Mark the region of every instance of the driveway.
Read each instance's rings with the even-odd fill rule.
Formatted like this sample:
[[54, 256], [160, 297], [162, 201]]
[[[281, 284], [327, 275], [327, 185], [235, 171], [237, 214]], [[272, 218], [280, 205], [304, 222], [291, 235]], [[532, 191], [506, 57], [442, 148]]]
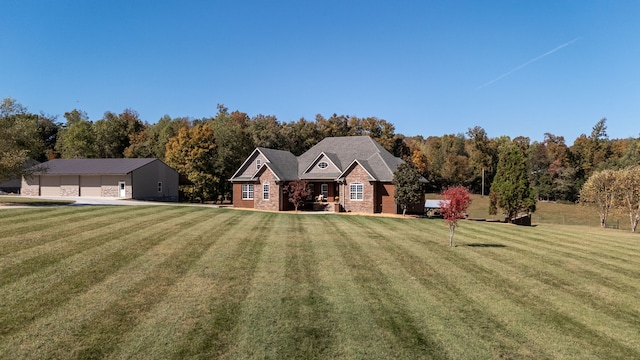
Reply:
[[171, 203], [148, 201], [143, 201], [110, 197], [75, 197], [71, 196], [59, 197], [47, 197], [39, 196], [35, 197], [27, 196], [21, 196], [27, 198], [45, 200], [68, 201], [76, 201], [68, 206], [99, 205], [120, 205], [124, 206], [147, 205], [156, 205], [179, 204], [177, 203]]

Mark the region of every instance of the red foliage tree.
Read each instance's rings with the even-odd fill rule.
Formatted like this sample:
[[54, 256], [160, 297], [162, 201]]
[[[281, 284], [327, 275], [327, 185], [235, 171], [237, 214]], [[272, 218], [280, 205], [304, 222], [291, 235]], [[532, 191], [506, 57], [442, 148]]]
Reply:
[[311, 190], [308, 185], [308, 181], [304, 180], [294, 180], [289, 183], [285, 188], [288, 193], [288, 200], [294, 205], [296, 212], [299, 207], [303, 205], [307, 197], [311, 196]]
[[445, 222], [449, 225], [450, 231], [449, 247], [453, 246], [453, 239], [455, 228], [459, 219], [465, 218], [467, 209], [471, 202], [470, 193], [464, 186], [457, 186], [455, 187], [451, 187], [445, 190], [441, 194], [442, 199], [440, 202], [441, 211]]

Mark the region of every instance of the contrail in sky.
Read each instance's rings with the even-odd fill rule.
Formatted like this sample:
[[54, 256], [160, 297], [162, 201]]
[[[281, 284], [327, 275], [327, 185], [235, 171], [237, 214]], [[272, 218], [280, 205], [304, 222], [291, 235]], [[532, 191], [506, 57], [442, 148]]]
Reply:
[[558, 46], [555, 48], [524, 63], [511, 70], [488, 82], [482, 85], [475, 90], [481, 89], [503, 78], [508, 76], [517, 71], [529, 65], [534, 62], [539, 60], [558, 51], [563, 48], [568, 46], [580, 39], [579, 37], [570, 41]]

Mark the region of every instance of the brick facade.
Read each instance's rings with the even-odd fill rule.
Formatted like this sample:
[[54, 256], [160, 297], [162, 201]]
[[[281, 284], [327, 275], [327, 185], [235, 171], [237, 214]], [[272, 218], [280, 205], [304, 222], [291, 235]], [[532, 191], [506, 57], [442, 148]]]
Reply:
[[[286, 183], [296, 180], [308, 181], [313, 192], [313, 198], [306, 202], [305, 209], [316, 209], [330, 207], [335, 210], [362, 213], [399, 213], [394, 197], [395, 188], [392, 183], [394, 170], [404, 161], [394, 156], [368, 136], [346, 136], [344, 137], [327, 137], [299, 156], [295, 156], [291, 152], [257, 147], [230, 179], [233, 184], [233, 203], [235, 207], [282, 211], [289, 209], [288, 194], [282, 189]], [[242, 200], [242, 184], [254, 184], [254, 198], [250, 200]], [[270, 191], [269, 199], [265, 200], [263, 196], [263, 185], [268, 183]], [[357, 184], [357, 197], [352, 198], [351, 190], [353, 184]], [[321, 194], [326, 196], [320, 199]], [[321, 191], [324, 186], [326, 191]]]
[[[244, 200], [242, 198], [242, 183], [234, 183], [233, 186], [233, 203], [234, 207], [241, 208], [254, 208], [254, 200]], [[257, 185], [258, 184], [254, 184], [254, 198], [255, 200], [255, 192]]]
[[377, 209], [376, 211], [381, 213], [394, 214], [398, 213], [398, 207], [396, 204], [394, 196], [395, 192], [395, 186], [391, 183], [377, 183], [376, 200]]
[[[267, 169], [268, 170], [263, 171], [259, 179], [258, 183], [254, 185], [254, 205], [256, 209], [265, 210], [271, 210], [276, 211], [281, 210], [281, 194], [280, 187], [277, 183], [275, 177], [271, 171]], [[263, 189], [264, 184], [269, 184], [269, 198], [265, 200]]]
[[[345, 186], [344, 201], [340, 201], [344, 205], [344, 210], [348, 212], [371, 213], [375, 212], [374, 202], [375, 194], [375, 183], [369, 182], [369, 176], [363, 167], [356, 163], [346, 177]], [[352, 200], [350, 194], [350, 185], [353, 183], [361, 183], [363, 186], [363, 200]]]

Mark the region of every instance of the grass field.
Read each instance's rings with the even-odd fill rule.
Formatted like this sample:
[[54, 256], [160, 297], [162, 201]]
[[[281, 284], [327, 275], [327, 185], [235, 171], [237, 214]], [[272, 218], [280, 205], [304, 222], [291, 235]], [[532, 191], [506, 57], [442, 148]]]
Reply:
[[[536, 205], [536, 210], [532, 215], [532, 220], [534, 224], [550, 224], [573, 225], [580, 225], [597, 227], [600, 225], [599, 220], [599, 216], [594, 207], [569, 203], [538, 201]], [[504, 220], [504, 215], [498, 210], [498, 215], [490, 215], [488, 211], [489, 207], [489, 196], [472, 195], [472, 202], [468, 212], [471, 218], [478, 218]], [[607, 222], [608, 226], [626, 230], [630, 230], [630, 224], [629, 217], [621, 211], [612, 211]], [[427, 194], [427, 199], [440, 199], [439, 194]]]
[[448, 229], [441, 220], [335, 215], [284, 214], [190, 207], [155, 206], [97, 206], [0, 209], [0, 359], [114, 358], [224, 359], [474, 359], [511, 358], [640, 359], [640, 236], [623, 231], [593, 227], [542, 224], [530, 227], [463, 221], [454, 238], [455, 248], [448, 248]]

